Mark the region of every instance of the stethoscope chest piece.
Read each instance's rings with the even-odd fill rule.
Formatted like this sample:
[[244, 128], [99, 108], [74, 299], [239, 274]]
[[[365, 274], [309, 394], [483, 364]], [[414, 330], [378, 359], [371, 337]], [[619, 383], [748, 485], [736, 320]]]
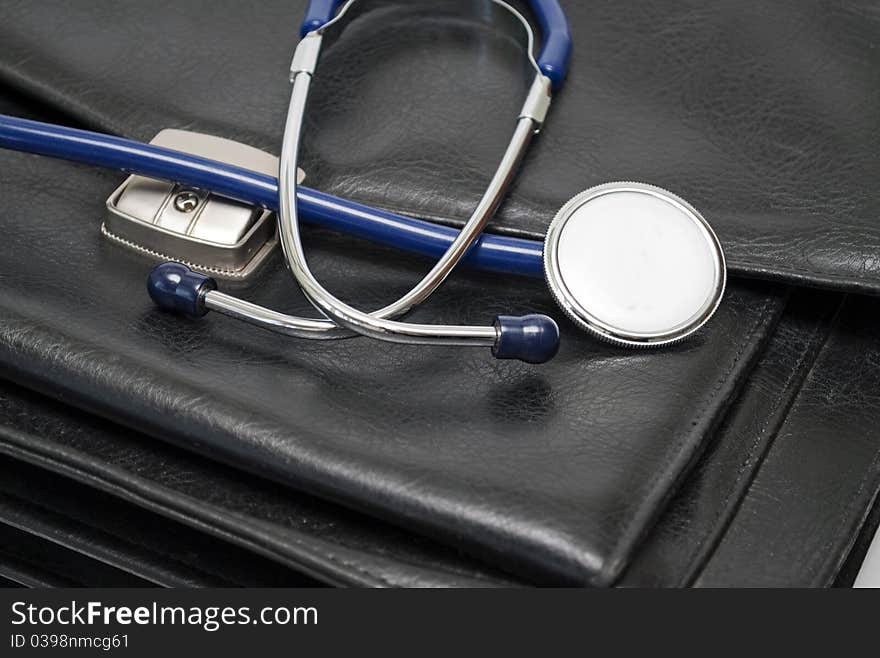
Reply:
[[559, 212], [549, 227], [544, 248], [545, 272], [548, 284], [557, 302], [574, 322], [599, 338], [622, 346], [643, 347], [667, 345], [685, 339], [708, 321], [720, 303], [726, 283], [725, 259], [719, 241], [705, 219], [687, 202], [663, 189], [641, 183], [619, 182], [593, 187], [571, 199]]

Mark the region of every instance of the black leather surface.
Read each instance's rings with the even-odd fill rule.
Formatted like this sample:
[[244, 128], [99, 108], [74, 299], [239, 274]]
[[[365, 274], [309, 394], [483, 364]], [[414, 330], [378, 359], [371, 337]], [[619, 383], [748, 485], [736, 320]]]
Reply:
[[[335, 585], [416, 587], [457, 586], [480, 587], [512, 584], [508, 576], [464, 556], [393, 527], [202, 458], [7, 383], [0, 383], [0, 453], [16, 458], [23, 471], [39, 467], [58, 481], [58, 488], [72, 488], [67, 479], [100, 492], [73, 494], [70, 504], [78, 505], [85, 499], [103, 498], [111, 511], [114, 497], [174, 521], [164, 526], [155, 520], [151, 523], [160, 536], [151, 538], [148, 532], [138, 535], [153, 546], [165, 544], [175, 521], [215, 538], [216, 543], [235, 545], [252, 554], [242, 563], [226, 560], [227, 570], [254, 577], [252, 565], [259, 565], [261, 556]], [[119, 518], [98, 510], [89, 523], [110, 526], [110, 531], [118, 535]]]
[[699, 586], [749, 585], [754, 586], [826, 586], [834, 583], [880, 491], [880, 407], [877, 403], [880, 380], [880, 308], [874, 299], [851, 298], [841, 311], [834, 328], [803, 385], [733, 522], [695, 583]]
[[[112, 496], [45, 470], [3, 457], [0, 461], [0, 523], [110, 566], [153, 584], [167, 587], [296, 586], [315, 586], [316, 581], [224, 542], [194, 531], [165, 517], [145, 512], [131, 505], [122, 504]], [[19, 414], [25, 412], [24, 407], [18, 407]]]
[[0, 576], [19, 585], [29, 587], [144, 587], [151, 586], [150, 582], [78, 552], [4, 524], [0, 523]]
[[[788, 304], [784, 314], [748, 382], [700, 461], [660, 518], [622, 579], [624, 586], [687, 586], [697, 578], [736, 515], [763, 461], [816, 359], [832, 330], [832, 325], [841, 304], [841, 296], [834, 293], [796, 292]], [[783, 524], [775, 528], [780, 543], [802, 543], [804, 538]], [[863, 383], [846, 374], [845, 380], [840, 380], [841, 371], [826, 373], [841, 386], [856, 386], [861, 392]], [[740, 561], [732, 583], [748, 581], [752, 567]], [[800, 477], [797, 459], [788, 459], [783, 467], [790, 478]], [[858, 431], [850, 418], [844, 417], [836, 424], [842, 432]], [[832, 509], [840, 509], [844, 501], [829, 496], [824, 502]], [[767, 495], [788, 495], [783, 480], [776, 483], [784, 489], [778, 493], [767, 491]], [[811, 500], [793, 503], [810, 509]], [[829, 469], [828, 478], [841, 477], [836, 471]], [[835, 549], [837, 555], [846, 555], [844, 547]]]
[[[142, 290], [148, 263], [98, 239], [102, 203], [120, 177], [26, 156], [1, 154], [0, 217], [8, 237], [0, 245], [0, 361], [5, 376], [128, 425], [442, 540], [536, 583], [612, 583], [720, 422], [772, 330], [783, 296], [770, 288], [734, 283], [718, 317], [695, 341], [664, 352], [634, 354], [597, 345], [565, 326], [565, 346], [557, 362], [543, 369], [496, 363], [474, 351], [391, 347], [359, 341], [330, 345], [284, 340], [216, 318], [190, 324], [154, 311]], [[588, 30], [587, 60], [579, 50], [571, 79], [502, 214], [500, 226], [523, 233], [540, 231], [560, 203], [583, 187], [612, 178], [642, 178], [671, 187], [696, 203], [719, 230], [736, 272], [863, 290], [875, 289], [873, 199], [866, 181], [877, 170], [870, 126], [877, 113], [864, 83], [873, 61], [865, 36], [874, 15], [854, 4], [845, 10], [799, 4], [654, 7], [569, 3], [577, 31]], [[203, 6], [109, 5], [100, 25], [92, 20], [95, 5], [6, 3], [2, 6], [0, 73], [9, 85], [66, 114], [70, 121], [145, 138], [165, 126], [190, 127], [275, 148], [286, 99], [285, 69], [292, 41], [269, 38], [279, 25], [296, 24], [297, 3], [269, 5], [257, 15], [235, 2], [206, 13]], [[449, 221], [466, 216], [510, 129], [494, 118], [519, 109], [514, 46], [484, 30], [410, 16], [399, 43], [375, 35], [369, 11], [348, 35], [366, 49], [362, 58], [345, 39], [327, 53], [307, 125], [307, 169], [313, 186]], [[417, 278], [425, 263], [313, 231], [309, 246], [321, 277], [361, 305], [378, 306]], [[499, 311], [553, 309], [540, 283], [458, 274], [418, 317], [427, 321], [484, 321]], [[289, 310], [306, 309], [277, 259], [239, 292], [261, 303]], [[796, 41], [780, 39], [794, 15], [821, 17], [797, 26], [827, 47], [814, 51], [829, 71], [845, 66], [862, 73], [829, 83]], [[94, 470], [101, 462], [58, 452], [54, 464]], [[401, 98], [419, 122], [391, 121]], [[425, 92], [408, 95], [410, 81], [428, 85]], [[163, 57], [179, 62], [170, 81]], [[474, 94], [453, 95], [470, 79]], [[807, 61], [811, 77], [791, 74]], [[863, 37], [836, 40], [837, 32]]]
[[[576, 45], [568, 83], [555, 101], [544, 132], [533, 146], [518, 182], [494, 225], [500, 231], [540, 235], [562, 203], [585, 187], [615, 179], [642, 180], [670, 188], [694, 203], [718, 230], [734, 272], [801, 283], [875, 292], [880, 289], [878, 198], [874, 191], [880, 173], [877, 80], [880, 15], [873, 0], [837, 3], [814, 0], [671, 2], [602, 0], [564, 3]], [[384, 1], [352, 23], [342, 39], [326, 52], [315, 83], [306, 127], [305, 164], [312, 186], [380, 205], [456, 223], [469, 215], [506, 143], [524, 94], [521, 60], [511, 35], [463, 20], [440, 20], [408, 1], [391, 10]], [[272, 0], [258, 4], [150, 1], [138, 3], [5, 0], [0, 10], [0, 79], [52, 102], [82, 123], [147, 140], [163, 127], [194, 128], [277, 150], [288, 96], [287, 72], [304, 0]]]
[[[160, 444], [7, 384], [2, 394], [2, 451], [155, 510], [226, 539], [231, 527], [237, 529], [235, 540], [259, 550], [271, 547], [289, 563], [309, 566], [327, 554], [347, 550], [348, 564], [337, 565], [331, 583], [411, 585], [466, 584], [449, 570], [453, 563], [478, 575], [479, 565], [426, 549], [426, 542], [378, 525], [352, 523], [353, 515], [292, 494]], [[865, 501], [849, 505], [850, 488], [826, 489], [821, 504], [829, 510], [823, 515], [817, 511], [817, 497], [799, 495], [802, 455], [795, 442], [783, 455], [774, 454], [773, 470], [784, 474], [750, 491], [749, 486], [807, 376], [825, 380], [828, 388], [842, 391], [853, 400], [870, 396], [875, 384], [846, 368], [834, 367], [838, 360], [815, 362], [829, 336], [831, 315], [838, 305], [837, 298], [797, 295], [788, 307], [766, 351], [717, 437], [647, 538], [621, 585], [684, 585], [696, 578], [729, 528], [736, 534], [738, 509], [754, 507], [751, 497], [769, 500], [786, 499], [786, 514], [804, 519], [834, 521], [841, 512], [856, 513], [868, 509]], [[748, 544], [728, 551], [727, 585], [760, 584], [780, 565], [764, 563], [767, 552], [813, 542], [815, 523], [773, 523], [774, 509], [762, 509], [760, 515], [772, 522], [760, 529], [764, 552]], [[869, 471], [880, 449], [875, 443], [874, 451], [862, 450], [845, 460], [823, 459], [822, 476], [829, 483], [845, 481], [858, 469]], [[820, 559], [797, 559], [774, 584], [801, 585], [832, 584], [834, 575], [823, 571]], [[815, 557], [849, 562], [850, 581], [858, 569], [858, 556], [846, 557], [857, 530], [837, 534], [823, 523], [818, 527], [833, 540], [815, 550]], [[830, 423], [835, 432], [852, 432], [870, 443], [871, 425], [857, 421], [863, 412], [858, 405], [849, 405]], [[295, 524], [313, 542], [297, 554], [292, 534], [283, 527]], [[832, 455], [839, 447], [827, 431], [820, 444]], [[483, 566], [483, 583], [505, 584]], [[876, 482], [866, 484], [867, 498], [878, 487]], [[382, 557], [369, 550], [369, 534]], [[863, 536], [873, 538], [873, 526], [868, 523]], [[844, 340], [843, 349], [863, 347]], [[839, 326], [831, 340], [840, 342]], [[362, 578], [369, 572], [383, 580]], [[186, 505], [190, 498], [198, 499], [198, 505]]]

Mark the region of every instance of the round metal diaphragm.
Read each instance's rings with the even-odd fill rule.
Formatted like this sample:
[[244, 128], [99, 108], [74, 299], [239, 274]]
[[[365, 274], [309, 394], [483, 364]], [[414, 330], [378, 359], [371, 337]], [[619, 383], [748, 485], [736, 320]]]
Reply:
[[547, 282], [557, 302], [575, 323], [600, 338], [619, 345], [639, 347], [662, 346], [683, 340], [702, 326], [713, 314], [721, 301], [726, 281], [725, 259], [719, 241], [705, 219], [684, 200], [658, 187], [639, 183], [615, 182], [594, 187], [576, 196], [563, 206], [549, 227], [544, 246], [544, 263]]

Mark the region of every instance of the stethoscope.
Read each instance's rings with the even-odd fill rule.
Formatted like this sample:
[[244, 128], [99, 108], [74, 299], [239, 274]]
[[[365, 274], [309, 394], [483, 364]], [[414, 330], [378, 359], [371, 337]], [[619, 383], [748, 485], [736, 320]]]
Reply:
[[[505, 1], [490, 0], [491, 4], [513, 17], [526, 33], [528, 61], [535, 75], [505, 154], [477, 207], [460, 231], [383, 211], [302, 187], [297, 182], [299, 146], [308, 92], [324, 39], [336, 31], [358, 0], [311, 0], [290, 69], [292, 87], [277, 180], [263, 174], [157, 146], [101, 134], [0, 115], [0, 143], [2, 147], [110, 167], [192, 186], [278, 211], [278, 230], [286, 264], [304, 294], [325, 318], [296, 317], [268, 309], [218, 290], [214, 279], [181, 263], [167, 262], [156, 266], [148, 277], [148, 292], [159, 307], [197, 318], [212, 310], [276, 332], [302, 338], [329, 339], [360, 335], [397, 343], [491, 347], [494, 357], [541, 364], [556, 355], [560, 328], [548, 315], [498, 316], [492, 325], [470, 326], [411, 324], [397, 319], [427, 299], [460, 261], [487, 270], [545, 277], [555, 300], [574, 323], [599, 338], [621, 346], [646, 347], [672, 344], [687, 338], [705, 324], [719, 306], [727, 279], [721, 244], [704, 218], [684, 200], [658, 187], [634, 182], [609, 183], [586, 190], [566, 203], [551, 222], [544, 242], [480, 234], [497, 208], [532, 137], [542, 128], [553, 91], [563, 84], [572, 43], [565, 17], [556, 0], [529, 0], [530, 7], [543, 31], [540, 53], [534, 55], [535, 37], [527, 20]], [[438, 257], [437, 263], [413, 289], [392, 304], [369, 314], [341, 301], [324, 288], [311, 271], [300, 241], [299, 217], [387, 245]]]

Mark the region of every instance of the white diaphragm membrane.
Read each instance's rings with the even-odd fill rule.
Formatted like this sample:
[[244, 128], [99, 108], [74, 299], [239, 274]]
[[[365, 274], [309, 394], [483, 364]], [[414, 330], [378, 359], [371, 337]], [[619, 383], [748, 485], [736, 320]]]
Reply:
[[663, 189], [640, 183], [620, 182], [597, 186], [577, 195], [561, 209], [549, 227], [544, 249], [545, 272], [548, 284], [556, 300], [573, 321], [598, 337], [620, 345], [644, 347], [666, 345], [683, 340], [703, 325], [712, 315], [720, 303], [726, 282], [725, 262], [720, 243], [705, 219], [685, 201]]

